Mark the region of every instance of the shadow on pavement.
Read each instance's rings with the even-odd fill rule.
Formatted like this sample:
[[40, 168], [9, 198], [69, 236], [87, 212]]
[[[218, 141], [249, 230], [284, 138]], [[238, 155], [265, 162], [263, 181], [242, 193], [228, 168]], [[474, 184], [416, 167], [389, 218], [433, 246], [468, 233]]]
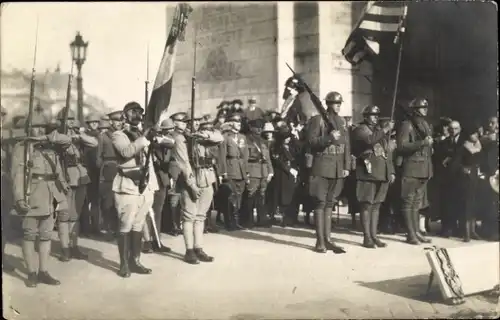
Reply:
[[235, 231], [233, 232], [220, 232], [220, 234], [241, 239], [254, 240], [266, 241], [272, 243], [286, 245], [303, 249], [312, 249], [313, 247], [298, 243], [284, 240], [277, 239], [273, 237], [256, 233], [249, 231]]
[[423, 274], [419, 275], [402, 278], [386, 280], [374, 282], [355, 282], [364, 287], [397, 296], [429, 303], [444, 303], [439, 289], [436, 284], [432, 286], [428, 294], [427, 293], [429, 278], [429, 274]]
[[[87, 262], [93, 265], [110, 271], [114, 273], [119, 270], [119, 263], [108, 259], [104, 258], [102, 252], [97, 250], [79, 245], [81, 251], [88, 256]], [[61, 249], [60, 242], [52, 239], [51, 248], [51, 256], [56, 257], [54, 258], [59, 258], [61, 254]]]
[[3, 270], [3, 274], [4, 273], [18, 279], [23, 282], [25, 282], [27, 278], [26, 277], [22, 277], [19, 273], [23, 274], [27, 276], [28, 272], [27, 268], [25, 267], [24, 260], [23, 258], [7, 254], [4, 254], [3, 259], [11, 266], [14, 267], [14, 270]]

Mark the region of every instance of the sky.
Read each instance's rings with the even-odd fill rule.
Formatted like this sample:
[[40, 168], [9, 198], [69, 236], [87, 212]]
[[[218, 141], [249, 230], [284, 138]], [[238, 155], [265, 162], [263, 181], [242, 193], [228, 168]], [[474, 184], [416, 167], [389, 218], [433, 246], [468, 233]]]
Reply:
[[2, 71], [13, 68], [32, 70], [36, 29], [38, 16], [38, 42], [36, 62], [36, 72], [43, 72], [47, 69], [54, 70], [59, 63], [62, 71], [69, 72], [71, 67], [71, 54], [69, 45], [79, 30], [85, 42], [89, 42], [86, 61], [82, 69], [83, 85], [86, 92], [97, 96], [106, 102], [111, 109], [121, 109], [128, 101], [137, 101], [142, 105], [144, 101], [144, 83], [146, 79], [148, 43], [149, 45], [149, 87], [151, 92], [166, 40], [166, 3], [145, 2], [110, 3], [106, 2], [72, 3], [2, 3], [1, 12], [1, 33], [0, 60]]

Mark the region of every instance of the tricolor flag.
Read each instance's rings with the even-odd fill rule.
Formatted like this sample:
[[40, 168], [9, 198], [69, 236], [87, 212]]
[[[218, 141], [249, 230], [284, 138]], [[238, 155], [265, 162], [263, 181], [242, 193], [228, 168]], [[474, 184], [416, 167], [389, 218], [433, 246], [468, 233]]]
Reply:
[[154, 84], [152, 94], [146, 109], [146, 117], [145, 121], [147, 128], [157, 123], [163, 111], [167, 109], [170, 103], [172, 92], [172, 85], [175, 63], [177, 41], [184, 41], [184, 35], [189, 15], [192, 11], [192, 7], [185, 3], [181, 3], [176, 8], [172, 24], [166, 43], [163, 55]]
[[366, 5], [362, 14], [358, 22], [346, 42], [345, 46], [341, 51], [346, 60], [354, 66], [360, 64], [363, 60], [367, 60], [374, 55], [378, 55], [380, 51], [380, 45], [383, 43], [396, 43], [399, 41], [400, 33], [404, 32], [404, 23], [407, 13], [407, 4], [402, 1], [393, 2], [391, 1], [369, 1]]

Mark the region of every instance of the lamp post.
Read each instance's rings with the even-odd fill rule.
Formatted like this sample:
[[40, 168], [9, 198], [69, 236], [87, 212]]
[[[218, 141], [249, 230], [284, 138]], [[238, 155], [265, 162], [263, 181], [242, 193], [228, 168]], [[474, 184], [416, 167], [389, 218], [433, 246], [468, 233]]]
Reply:
[[83, 83], [81, 73], [81, 69], [86, 59], [87, 50], [88, 42], [84, 42], [82, 37], [78, 31], [74, 40], [70, 44], [71, 51], [73, 60], [76, 65], [78, 70], [77, 81], [77, 113], [78, 119], [80, 123], [84, 123], [83, 109]]

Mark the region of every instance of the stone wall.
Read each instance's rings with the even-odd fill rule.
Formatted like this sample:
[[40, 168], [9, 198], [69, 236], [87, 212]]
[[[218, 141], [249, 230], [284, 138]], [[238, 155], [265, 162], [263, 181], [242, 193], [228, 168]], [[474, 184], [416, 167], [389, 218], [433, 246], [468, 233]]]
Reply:
[[[227, 4], [215, 4], [193, 5], [194, 10], [186, 31], [186, 41], [179, 45], [173, 85], [173, 95], [170, 107], [172, 112], [189, 109], [191, 101], [191, 79], [193, 75], [194, 59], [194, 39], [197, 38], [196, 55], [196, 114], [215, 113], [216, 107], [223, 99], [242, 99], [245, 103], [248, 96], [255, 96], [263, 109], [275, 108], [277, 104], [277, 73], [276, 60], [277, 52], [276, 43], [277, 31], [276, 4]], [[167, 10], [169, 17], [174, 8], [169, 6]]]

